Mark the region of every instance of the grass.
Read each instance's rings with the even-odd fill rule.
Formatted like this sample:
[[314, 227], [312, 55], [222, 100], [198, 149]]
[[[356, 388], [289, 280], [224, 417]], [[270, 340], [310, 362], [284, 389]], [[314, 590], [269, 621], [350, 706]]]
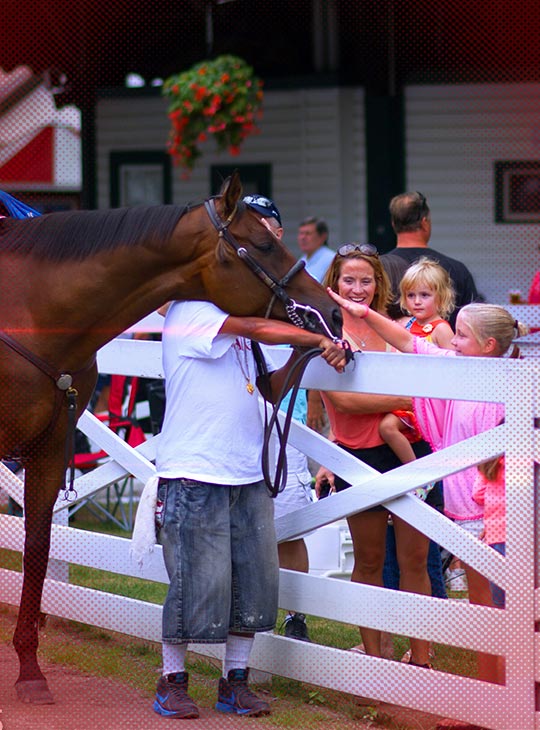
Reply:
[[[159, 644], [101, 630], [82, 624], [49, 617], [40, 640], [40, 653], [48, 662], [73, 666], [92, 675], [117, 678], [152, 696], [161, 666], [161, 653]], [[358, 706], [353, 697], [293, 680], [275, 676], [272, 680], [271, 692], [277, 703], [273, 714], [262, 722], [270, 727], [289, 728], [301, 728], [349, 727], [349, 722], [359, 726], [386, 725], [397, 729], [373, 707]], [[70, 565], [70, 582], [84, 586], [159, 604], [163, 603], [167, 589], [165, 585], [77, 565]], [[309, 634], [315, 643], [347, 650], [360, 642], [358, 627], [308, 615]], [[212, 660], [188, 654], [188, 670], [191, 674], [194, 699], [203, 706], [211, 706], [215, 700], [215, 686], [221, 670]], [[465, 676], [475, 676], [475, 653], [437, 644], [435, 666], [440, 670]], [[84, 521], [78, 516], [74, 526], [80, 529], [90, 529], [126, 537], [125, 532], [113, 526]], [[21, 570], [21, 555], [13, 551], [0, 550], [0, 566], [14, 570]], [[13, 626], [6, 628], [6, 612], [10, 617], [14, 610], [0, 608], [0, 641], [10, 642], [15, 618], [7, 622]], [[408, 640], [401, 636], [394, 636], [395, 659], [399, 659], [408, 647]], [[280, 610], [277, 627], [284, 621], [285, 613]], [[88, 651], [88, 646], [98, 645], [100, 650]], [[299, 712], [305, 719], [299, 724]]]

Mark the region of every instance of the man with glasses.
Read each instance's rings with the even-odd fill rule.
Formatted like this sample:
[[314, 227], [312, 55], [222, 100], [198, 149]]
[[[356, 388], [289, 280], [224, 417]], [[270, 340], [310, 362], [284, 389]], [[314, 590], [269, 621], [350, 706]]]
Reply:
[[[387, 253], [390, 255], [397, 255], [406, 261], [408, 266], [423, 256], [438, 262], [448, 273], [452, 281], [456, 295], [456, 307], [449, 320], [453, 330], [458, 311], [463, 306], [474, 301], [481, 301], [472, 275], [466, 266], [461, 262], [457, 260], [428, 247], [432, 229], [430, 211], [426, 198], [422, 193], [416, 191], [403, 193], [394, 197], [390, 202], [389, 208], [392, 226], [397, 236], [396, 247]], [[384, 255], [382, 261], [384, 265]]]

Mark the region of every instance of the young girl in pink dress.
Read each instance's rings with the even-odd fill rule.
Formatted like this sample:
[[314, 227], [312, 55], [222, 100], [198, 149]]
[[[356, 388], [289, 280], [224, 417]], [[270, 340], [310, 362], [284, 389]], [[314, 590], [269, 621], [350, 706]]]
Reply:
[[[361, 319], [386, 341], [398, 350], [405, 353], [452, 357], [501, 357], [508, 352], [515, 337], [526, 333], [527, 328], [519, 323], [503, 308], [497, 305], [478, 303], [469, 304], [460, 310], [456, 323], [456, 333], [452, 340], [453, 350], [441, 349], [421, 338], [415, 336], [398, 324], [386, 318], [367, 306], [344, 298], [328, 288], [328, 293], [349, 315]], [[503, 404], [426, 398], [413, 398], [413, 407], [422, 435], [431, 443], [433, 450], [440, 450], [497, 426], [505, 416]], [[477, 471], [475, 466], [445, 477], [444, 482], [445, 514], [478, 538], [484, 533], [483, 510], [473, 499], [472, 491]], [[470, 567], [465, 566], [468, 582], [470, 603], [493, 606], [489, 581]], [[498, 662], [486, 654], [478, 654], [478, 675], [480, 679], [493, 682], [501, 682], [501, 670]], [[454, 727], [468, 727], [454, 723]]]

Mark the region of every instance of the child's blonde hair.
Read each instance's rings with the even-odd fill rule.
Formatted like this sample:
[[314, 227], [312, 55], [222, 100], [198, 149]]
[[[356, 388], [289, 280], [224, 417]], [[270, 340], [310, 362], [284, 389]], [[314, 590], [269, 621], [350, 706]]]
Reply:
[[[514, 319], [508, 311], [499, 305], [480, 303], [471, 303], [462, 308], [459, 313], [459, 318], [463, 319], [480, 345], [484, 345], [488, 338], [494, 338], [497, 343], [497, 356], [503, 356], [509, 349], [513, 340], [517, 337], [527, 334], [529, 330], [528, 326]], [[512, 356], [516, 357], [520, 352], [515, 347]]]
[[426, 257], [422, 257], [405, 271], [400, 283], [400, 307], [408, 313], [406, 294], [412, 289], [419, 286], [428, 288], [434, 292], [438, 315], [443, 319], [447, 319], [455, 307], [455, 294], [449, 274], [440, 264]]

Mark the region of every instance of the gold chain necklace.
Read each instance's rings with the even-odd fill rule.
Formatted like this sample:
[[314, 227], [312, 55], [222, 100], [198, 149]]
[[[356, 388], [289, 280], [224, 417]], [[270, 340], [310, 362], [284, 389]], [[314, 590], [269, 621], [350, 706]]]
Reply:
[[[255, 388], [251, 381], [249, 373], [248, 354], [248, 348], [246, 340], [242, 337], [243, 345], [239, 338], [236, 338], [233, 348], [240, 370], [246, 382], [246, 389], [249, 394], [253, 395]], [[243, 363], [239, 352], [243, 352]]]

